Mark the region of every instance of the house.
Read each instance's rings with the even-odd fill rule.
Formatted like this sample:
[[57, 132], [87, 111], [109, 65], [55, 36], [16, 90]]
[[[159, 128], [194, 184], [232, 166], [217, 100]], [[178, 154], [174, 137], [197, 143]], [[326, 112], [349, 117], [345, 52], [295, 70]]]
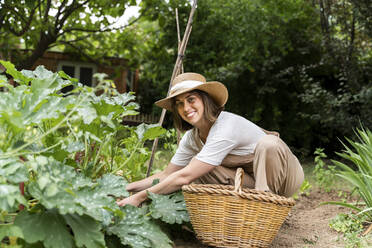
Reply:
[[[113, 80], [117, 89], [121, 93], [130, 92], [137, 92], [139, 83], [139, 70], [132, 71], [128, 67], [128, 62], [126, 59], [113, 57], [105, 58], [104, 64], [100, 64], [82, 61], [78, 55], [54, 51], [46, 51], [43, 56], [36, 61], [32, 69], [35, 69], [37, 66], [42, 65], [47, 69], [54, 72], [63, 71], [70, 76], [78, 79], [82, 83], [89, 86], [94, 86], [97, 84], [96, 79], [92, 76], [96, 73], [103, 73], [107, 74], [109, 78]], [[135, 116], [128, 116], [124, 118], [124, 123], [132, 125], [144, 122], [147, 123], [157, 123], [159, 119], [152, 115], [142, 114]], [[67, 91], [70, 89], [64, 89]]]
[[138, 89], [138, 70], [134, 71], [129, 70], [127, 64], [127, 60], [120, 58], [105, 58], [105, 64], [99, 64], [88, 62], [84, 62], [73, 54], [71, 54], [60, 52], [48, 51], [44, 53], [43, 57], [39, 58], [34, 65], [33, 69], [40, 65], [44, 65], [48, 70], [56, 72], [57, 71], [63, 71], [70, 76], [78, 79], [82, 83], [89, 86], [93, 86], [97, 83], [93, 77], [94, 73], [103, 73], [107, 74], [109, 78], [113, 80], [119, 92], [122, 93], [131, 91], [136, 92]]

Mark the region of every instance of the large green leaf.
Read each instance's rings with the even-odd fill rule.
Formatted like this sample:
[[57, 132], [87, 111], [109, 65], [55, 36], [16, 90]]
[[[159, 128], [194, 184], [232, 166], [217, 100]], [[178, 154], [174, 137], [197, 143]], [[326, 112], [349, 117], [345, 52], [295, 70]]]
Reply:
[[6, 178], [5, 179], [5, 180], [11, 183], [17, 183], [24, 182], [28, 181], [28, 171], [26, 167], [22, 162], [12, 158], [8, 158], [10, 159], [0, 159], [0, 177]]
[[46, 210], [48, 211], [37, 213], [32, 213], [25, 211], [23, 211], [17, 215], [14, 224], [20, 228], [23, 232], [24, 238], [27, 243], [34, 243], [41, 240], [46, 248], [65, 248], [74, 247], [74, 243], [73, 238], [68, 229], [65, 221], [61, 215], [57, 212], [53, 210]]
[[[115, 194], [119, 194], [119, 188], [122, 188], [122, 192], [125, 196], [124, 185], [124, 181], [118, 179], [114, 176], [109, 176], [97, 182], [92, 182], [92, 180], [75, 171], [72, 167], [64, 165], [56, 160], [39, 156], [34, 160], [30, 159], [29, 163], [34, 163], [39, 160], [34, 181], [29, 183], [28, 188], [29, 192], [35, 199], [39, 200], [42, 205], [48, 209], [57, 208], [60, 214], [77, 214], [81, 215], [86, 214], [99, 221], [109, 222], [111, 217], [111, 213], [119, 209], [113, 197], [110, 197], [111, 193]], [[110, 179], [116, 179], [111, 188], [108, 186]], [[109, 187], [107, 193], [105, 187]]]
[[27, 203], [23, 196], [22, 196], [20, 191], [19, 186], [4, 184], [0, 184], [0, 210], [3, 211], [11, 212], [16, 210], [20, 204], [27, 205]]
[[[68, 106], [72, 105], [77, 101], [70, 97], [63, 98], [57, 95], [53, 95], [58, 87], [53, 85], [49, 85], [49, 81], [46, 79], [43, 80], [39, 79], [33, 79], [31, 83], [35, 83], [39, 85], [39, 88], [33, 88], [25, 85], [16, 87], [12, 90], [8, 92], [0, 92], [0, 110], [1, 122], [4, 122], [13, 127], [15, 132], [26, 129], [30, 124], [40, 124], [42, 120], [49, 119], [56, 119], [68, 110]], [[54, 81], [58, 81], [55, 78]]]
[[76, 205], [80, 205], [84, 207], [84, 213], [90, 216], [99, 221], [104, 222], [105, 225], [107, 225], [111, 217], [110, 213], [115, 211], [118, 207], [114, 199], [100, 192], [95, 192], [93, 189], [85, 188], [78, 191], [75, 191], [76, 197], [74, 201]]
[[67, 112], [68, 108], [74, 101], [74, 99], [68, 98], [63, 98], [56, 96], [50, 96], [43, 98], [38, 94], [39, 98], [35, 100], [33, 99], [27, 99], [27, 103], [33, 101], [39, 104], [34, 106], [33, 104], [27, 105], [22, 113], [24, 117], [24, 122], [23, 120], [24, 125], [36, 124], [41, 123], [42, 120], [51, 119], [55, 119], [59, 118], [62, 114]]
[[23, 233], [21, 229], [17, 226], [13, 224], [8, 224], [4, 225], [0, 225], [0, 241], [3, 240], [4, 237], [8, 237], [11, 236], [23, 238]]
[[67, 223], [71, 228], [74, 234], [76, 245], [79, 247], [84, 247], [94, 248], [105, 247], [104, 235], [101, 231], [101, 227], [99, 223], [90, 217], [85, 215], [81, 216], [75, 214], [71, 215], [69, 214], [63, 216]]
[[85, 125], [86, 124], [90, 124], [93, 120], [97, 118], [97, 113], [94, 107], [88, 102], [84, 103], [83, 102], [82, 106], [77, 109], [78, 116], [79, 115], [80, 115]]
[[123, 177], [118, 176], [111, 174], [104, 174], [103, 177], [97, 180], [98, 185], [96, 189], [96, 191], [101, 193], [105, 195], [106, 196], [111, 195], [115, 197], [128, 197], [130, 193], [125, 190], [127, 183], [124, 179]]
[[123, 209], [125, 213], [125, 218], [116, 223], [108, 228], [108, 232], [117, 235], [120, 239], [123, 245], [129, 245], [135, 248], [165, 248], [172, 247], [171, 242], [165, 233], [163, 233], [159, 226], [154, 223], [149, 217], [145, 216], [144, 209], [140, 209], [130, 205], [126, 205]]
[[166, 130], [157, 124], [148, 124], [142, 123], [137, 127], [136, 132], [137, 135], [139, 140], [143, 141], [148, 140], [152, 140], [158, 137], [166, 132]]
[[181, 224], [184, 222], [188, 222], [190, 221], [186, 206], [182, 192], [179, 191], [175, 193], [167, 195], [160, 195], [149, 192], [148, 193], [149, 198], [152, 200], [150, 207], [151, 216], [156, 219], [160, 219], [165, 222], [170, 224], [174, 224], [176, 223]]
[[71, 153], [84, 150], [85, 148], [84, 143], [79, 141], [74, 141], [70, 139], [65, 141], [69, 142], [66, 144], [67, 143], [62, 144], [61, 148], [69, 153]]
[[5, 67], [7, 74], [11, 75], [15, 80], [17, 82], [21, 84], [27, 84], [30, 80], [30, 79], [23, 75], [21, 72], [17, 71], [15, 67], [11, 62], [0, 60], [0, 64], [1, 64]]
[[36, 68], [34, 71], [26, 70], [22, 70], [21, 73], [25, 76], [29, 78], [33, 78], [48, 79], [54, 76], [54, 73], [50, 71], [49, 71], [42, 65], [41, 65], [37, 67]]
[[114, 119], [120, 118], [125, 115], [129, 115], [138, 114], [134, 110], [138, 108], [138, 105], [132, 102], [135, 98], [135, 96], [129, 93], [125, 93], [112, 97], [110, 97], [103, 95], [92, 98], [93, 105], [97, 112], [98, 116], [110, 116]]

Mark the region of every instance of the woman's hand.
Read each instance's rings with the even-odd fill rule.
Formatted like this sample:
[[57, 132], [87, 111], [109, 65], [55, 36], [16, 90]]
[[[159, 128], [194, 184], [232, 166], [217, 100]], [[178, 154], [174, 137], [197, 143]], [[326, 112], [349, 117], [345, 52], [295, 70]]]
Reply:
[[116, 202], [119, 206], [124, 206], [128, 204], [137, 207], [144, 201], [139, 198], [141, 197], [138, 197], [138, 194], [134, 194], [134, 195], [128, 197]]
[[125, 189], [129, 192], [133, 192], [138, 191], [136, 188], [136, 187], [135, 183], [131, 183], [127, 184], [127, 185]]

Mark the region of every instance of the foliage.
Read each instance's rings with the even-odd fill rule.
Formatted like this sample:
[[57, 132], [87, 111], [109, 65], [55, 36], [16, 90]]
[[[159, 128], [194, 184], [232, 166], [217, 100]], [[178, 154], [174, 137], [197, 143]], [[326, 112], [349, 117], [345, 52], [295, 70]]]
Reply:
[[170, 195], [158, 195], [148, 192], [149, 197], [154, 204], [150, 206], [151, 216], [156, 219], [160, 219], [165, 222], [169, 224], [175, 224], [173, 223], [181, 224], [185, 222], [189, 222], [190, 220], [188, 214], [186, 210], [186, 205], [183, 196], [182, 192], [178, 192]]
[[[328, 150], [338, 148], [333, 141], [337, 137], [349, 136], [352, 132], [350, 127], [357, 125], [360, 120], [368, 127], [372, 124], [370, 120], [372, 104], [370, 79], [372, 75], [371, 39], [362, 27], [369, 20], [356, 10], [356, 1], [295, 1], [290, 0], [272, 1], [261, 0], [247, 1], [206, 1], [198, 1], [198, 7], [194, 18], [193, 27], [185, 55], [184, 65], [185, 71], [195, 71], [206, 75], [207, 79], [221, 81], [229, 88], [229, 98], [226, 109], [244, 116], [266, 129], [279, 130], [284, 140], [297, 149], [296, 153], [307, 155], [317, 147], [324, 147]], [[177, 41], [175, 15], [175, 7], [179, 11], [181, 35], [185, 27], [190, 9], [190, 1], [175, 0], [154, 4], [146, 3], [143, 7], [150, 8], [145, 17], [156, 22], [150, 33], [156, 43], [148, 46], [149, 51], [144, 50], [141, 66], [141, 84], [144, 88], [139, 92], [141, 104], [147, 111], [160, 112], [159, 108], [153, 108], [154, 99], [160, 99], [167, 91], [175, 59], [177, 55]], [[324, 20], [330, 21], [325, 27]], [[320, 8], [320, 2], [326, 7]]]
[[[149, 209], [157, 209], [166, 202], [170, 209], [178, 209], [181, 219], [187, 222], [180, 195], [154, 197], [158, 200], [141, 209], [135, 209], [131, 206], [119, 207], [116, 203], [116, 198], [129, 196], [125, 188], [128, 180], [113, 174], [119, 171], [124, 171], [126, 177], [132, 179], [143, 175], [144, 162], [149, 152], [142, 146], [146, 141], [154, 139], [166, 131], [157, 125], [148, 125], [142, 124], [137, 127], [121, 126], [122, 116], [136, 114], [137, 104], [133, 103], [134, 97], [130, 94], [120, 94], [110, 86], [110, 82], [103, 80], [103, 75], [98, 75], [101, 79], [96, 89], [83, 86], [62, 72], [53, 73], [40, 67], [33, 71], [17, 71], [10, 62], [0, 61], [17, 83], [16, 87], [8, 82], [5, 77], [1, 77], [0, 106], [0, 239], [12, 245], [20, 244], [44, 247], [106, 247], [106, 235], [116, 236], [125, 245], [136, 247], [170, 247], [170, 240], [150, 214]], [[71, 94], [65, 94], [60, 90], [67, 85], [75, 86]], [[132, 213], [136, 212], [137, 229], [133, 226]]]
[[300, 196], [305, 195], [305, 196], [309, 196], [309, 195], [311, 191], [312, 186], [309, 182], [309, 181], [305, 179], [302, 184], [300, 188], [293, 196], [293, 198], [297, 200]]
[[372, 133], [370, 130], [362, 128], [356, 130], [356, 135], [358, 138], [358, 142], [347, 138], [349, 145], [343, 144], [345, 149], [342, 153], [337, 153], [340, 157], [349, 162], [351, 162], [354, 168], [343, 162], [333, 160], [333, 163], [340, 169], [336, 175], [350, 182], [355, 188], [356, 193], [358, 194], [363, 201], [361, 204], [342, 202], [326, 202], [322, 204], [335, 204], [347, 207], [357, 212], [356, 216], [352, 214], [346, 215], [339, 215], [336, 219], [331, 222], [331, 227], [338, 231], [345, 233], [345, 239], [352, 245], [349, 247], [363, 247], [363, 242], [369, 242], [370, 245], [372, 241], [367, 238], [359, 239], [359, 235], [363, 228], [363, 223], [371, 223], [372, 219], [371, 211], [372, 209], [372, 152]]
[[145, 209], [139, 209], [132, 206], [128, 205], [124, 211], [126, 218], [119, 221], [113, 226], [108, 228], [109, 233], [115, 234], [121, 238], [123, 244], [127, 244], [137, 248], [148, 247], [172, 247], [168, 238], [159, 228], [150, 217], [147, 216], [146, 212], [142, 211]]
[[302, 66], [298, 77], [304, 87], [303, 92], [298, 96], [304, 104], [303, 109], [300, 114], [304, 118], [317, 125], [319, 141], [326, 144], [328, 149], [337, 150], [341, 148], [331, 142], [336, 137], [351, 137], [353, 132], [351, 127], [357, 126], [361, 120], [367, 128], [372, 126], [370, 117], [372, 108], [371, 95], [371, 83], [369, 79], [372, 73], [371, 36], [363, 26], [371, 20], [364, 14], [370, 3], [361, 3], [365, 1], [354, 0], [340, 1], [318, 0], [314, 6], [319, 11], [321, 31], [323, 56], [317, 62]]
[[[78, 0], [72, 1], [56, 0], [27, 1], [19, 0], [5, 0], [0, 2], [0, 37], [1, 51], [8, 58], [14, 58], [18, 69], [30, 69], [38, 58], [40, 58], [46, 50], [57, 47], [61, 50], [72, 51], [86, 59], [96, 61], [106, 56], [112, 56], [109, 49], [105, 49], [108, 43], [113, 44], [118, 39], [108, 39], [111, 35], [115, 36], [119, 33], [124, 31], [126, 27], [131, 25], [122, 24], [120, 25], [115, 25], [120, 17], [124, 14], [127, 7], [136, 5], [136, 1], [132, 0], [120, 1], [104, 1], [98, 0], [88, 1]], [[118, 40], [119, 43], [124, 40]]]
[[349, 214], [342, 213], [337, 215], [334, 219], [332, 219], [330, 223], [330, 227], [338, 232], [346, 233], [347, 232], [359, 232], [362, 230], [363, 226], [363, 221], [357, 216]]
[[[163, 147], [164, 149], [169, 151], [173, 154], [175, 154], [176, 150], [177, 150], [178, 136], [177, 130], [174, 128], [170, 129], [168, 129], [164, 136], [163, 143]], [[179, 139], [183, 138], [182, 137], [182, 134], [181, 133]]]
[[358, 13], [358, 19], [363, 26], [365, 30], [365, 31], [369, 33], [369, 36], [372, 36], [372, 19], [370, 18], [370, 14], [372, 11], [372, 4], [370, 1], [366, 0], [351, 0], [355, 9]]
[[[279, 0], [246, 0], [220, 1], [205, 0], [199, 1], [187, 50], [184, 65], [185, 71], [195, 71], [206, 75], [208, 80], [218, 80], [227, 85], [230, 97], [226, 109], [244, 116], [267, 129], [279, 130], [282, 137], [302, 155], [308, 155], [317, 147], [335, 150], [340, 148], [333, 141], [335, 137], [352, 136], [352, 128], [361, 120], [367, 128], [371, 126], [372, 103], [370, 79], [372, 75], [370, 0], [349, 0], [341, 1], [323, 0], [307, 1]], [[106, 56], [130, 58], [128, 63], [133, 67], [140, 68], [140, 87], [137, 99], [142, 107], [141, 111], [158, 113], [162, 110], [152, 103], [166, 94], [177, 51], [177, 42], [175, 15], [175, 7], [180, 11], [181, 36], [185, 27], [190, 9], [190, 0], [147, 0], [140, 3], [142, 17], [126, 27], [114, 28], [112, 19], [122, 15], [127, 7], [135, 1], [49, 1], [17, 1], [1, 1], [0, 16], [0, 40], [2, 54], [8, 58], [7, 52], [12, 51], [18, 68], [25, 67], [42, 54], [47, 49], [55, 48], [61, 51], [78, 53], [86, 60], [96, 62]], [[24, 44], [22, 52], [18, 52], [20, 43]], [[171, 120], [165, 124], [171, 127]]]
[[350, 214], [341, 213], [334, 218], [330, 221], [329, 226], [336, 231], [342, 233], [344, 241], [346, 242], [346, 247], [355, 248], [369, 247], [372, 243], [372, 240], [370, 236], [361, 236], [364, 226], [366, 220], [365, 216], [361, 216]]
[[[358, 194], [361, 197], [365, 204], [365, 209], [361, 209], [353, 204], [345, 203], [341, 203], [339, 204], [350, 208], [357, 211], [362, 215], [366, 215], [371, 222], [372, 218], [372, 213], [371, 215], [372, 207], [372, 168], [371, 164], [372, 158], [372, 133], [370, 130], [361, 128], [363, 129], [357, 129], [356, 134], [360, 142], [347, 139], [349, 143], [350, 147], [345, 144], [344, 145], [345, 150], [341, 153], [336, 153], [341, 157], [352, 163], [357, 168], [355, 170], [346, 164], [342, 162], [338, 161], [333, 161], [335, 165], [342, 169], [336, 174], [340, 177], [348, 181], [355, 187]], [[334, 204], [338, 204], [336, 203], [332, 202]], [[351, 150], [354, 149], [355, 151]]]
[[328, 165], [325, 164], [323, 160], [327, 158], [326, 153], [325, 155], [324, 150], [325, 149], [319, 148], [313, 153], [316, 155], [314, 160], [315, 164], [315, 168], [314, 168], [313, 172], [315, 175], [317, 184], [326, 192], [330, 192], [336, 180], [336, 166]]

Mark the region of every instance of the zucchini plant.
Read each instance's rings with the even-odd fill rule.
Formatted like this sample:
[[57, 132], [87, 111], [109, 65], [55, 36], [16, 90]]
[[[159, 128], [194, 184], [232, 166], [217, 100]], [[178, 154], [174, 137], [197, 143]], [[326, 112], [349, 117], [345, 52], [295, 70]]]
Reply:
[[[84, 86], [63, 72], [53, 73], [40, 66], [33, 71], [24, 70], [19, 73], [10, 62], [0, 61], [7, 71], [0, 76], [0, 242], [3, 247], [89, 247], [171, 247], [171, 241], [159, 224], [159, 220], [169, 224], [189, 222], [181, 192], [168, 196], [150, 194], [152, 202], [138, 209], [132, 206], [119, 207], [116, 203], [116, 198], [126, 197], [130, 194], [125, 190], [126, 182], [139, 179], [145, 175], [144, 162], [148, 159], [150, 151], [144, 146], [145, 141], [154, 139], [164, 134], [165, 130], [157, 125], [142, 124], [137, 127], [129, 127], [122, 124], [123, 115], [136, 115], [138, 106], [134, 101], [136, 97], [131, 93], [120, 94], [103, 75], [99, 75], [99, 84], [94, 88]], [[67, 94], [63, 93], [63, 87], [73, 85], [73, 90]]]

